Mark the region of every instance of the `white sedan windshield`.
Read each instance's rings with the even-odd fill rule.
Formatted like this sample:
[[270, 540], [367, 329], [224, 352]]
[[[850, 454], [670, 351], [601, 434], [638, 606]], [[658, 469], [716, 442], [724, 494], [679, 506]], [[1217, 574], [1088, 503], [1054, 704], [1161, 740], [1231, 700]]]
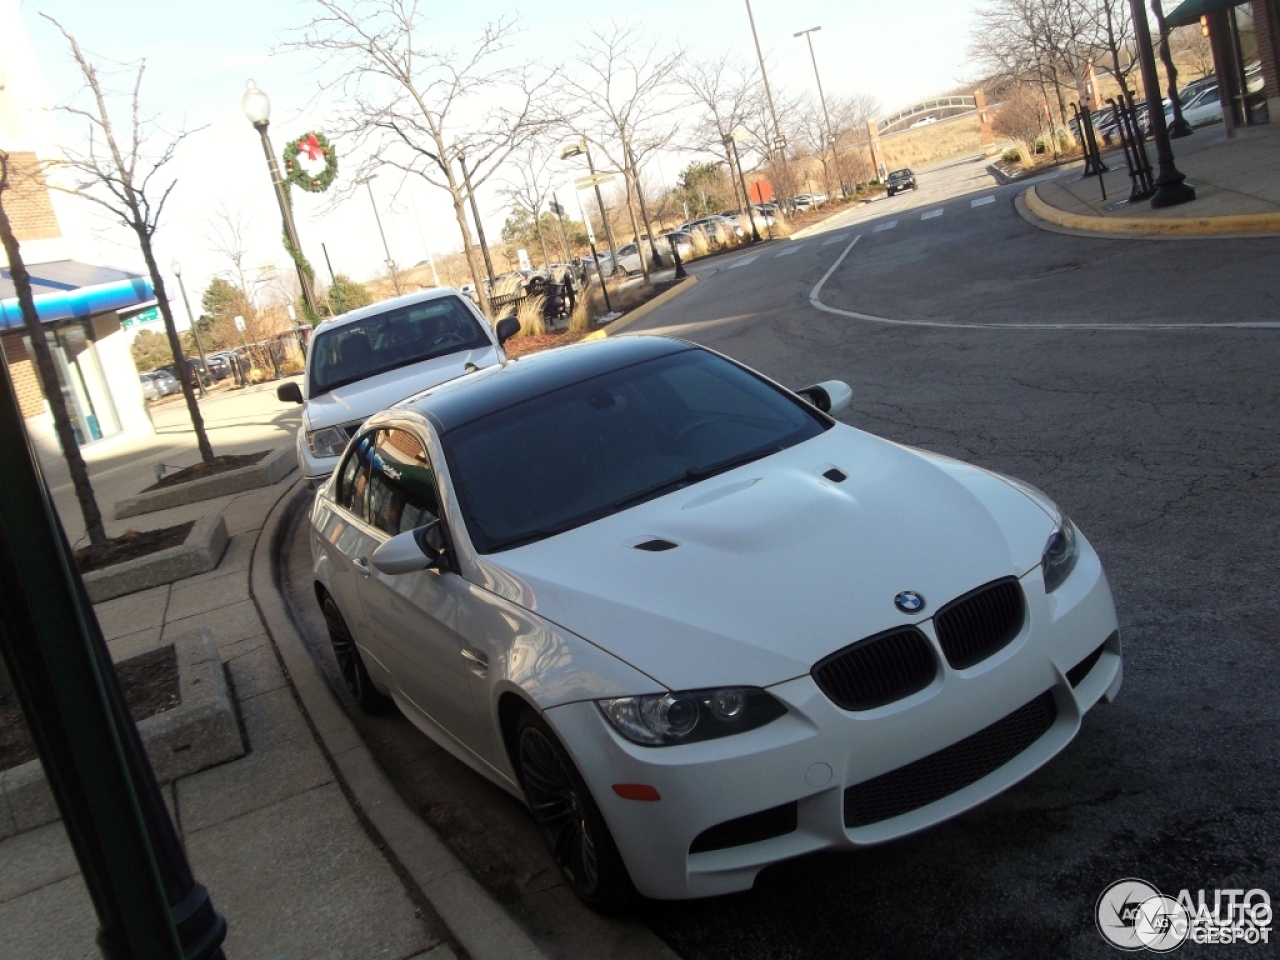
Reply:
[[475, 548], [486, 554], [518, 546], [582, 525], [809, 439], [827, 429], [830, 423], [806, 405], [745, 370], [708, 352], [693, 349], [647, 361], [574, 383], [447, 431], [443, 439], [453, 481]]

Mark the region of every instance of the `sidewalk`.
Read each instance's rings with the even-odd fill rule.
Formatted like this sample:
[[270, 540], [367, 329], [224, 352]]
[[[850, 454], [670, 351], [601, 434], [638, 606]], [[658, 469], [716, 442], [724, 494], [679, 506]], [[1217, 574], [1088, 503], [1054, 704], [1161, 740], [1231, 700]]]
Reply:
[[[1153, 209], [1147, 199], [1128, 205], [1131, 183], [1122, 150], [1103, 155], [1109, 169], [1103, 176], [1106, 200], [1097, 176], [1082, 177], [1079, 163], [1055, 180], [1035, 184], [1019, 197], [1019, 210], [1032, 223], [1045, 229], [1087, 235], [1146, 237], [1200, 237], [1280, 236], [1280, 133], [1270, 130], [1246, 131], [1229, 140], [1221, 124], [1198, 129], [1192, 136], [1172, 141], [1176, 165], [1196, 191], [1196, 200], [1173, 207]], [[1158, 174], [1154, 141], [1146, 143], [1153, 170]]]
[[[271, 616], [270, 599], [257, 596], [271, 579], [271, 539], [286, 518], [283, 507], [299, 489], [297, 471], [270, 487], [109, 524], [109, 533], [163, 526], [221, 512], [232, 538], [218, 567], [208, 573], [99, 604], [94, 608], [115, 661], [160, 647], [190, 630], [211, 630], [238, 708], [247, 753], [241, 758], [180, 779], [162, 788], [197, 879], [207, 887], [230, 929], [224, 947], [228, 957], [454, 960], [457, 949], [478, 960], [540, 957], [536, 948], [440, 843], [415, 835], [415, 855], [407, 859], [375, 826], [381, 814], [358, 802], [361, 787], [345, 772], [368, 751], [356, 737], [335, 746], [335, 721], [318, 720], [306, 697], [317, 685], [306, 663], [282, 649], [260, 610]], [[97, 958], [96, 919], [61, 822], [56, 822], [0, 840], [0, 958]], [[115, 498], [135, 493], [152, 481], [154, 462], [194, 463], [194, 441], [182, 428], [183, 406], [156, 415], [158, 437], [129, 447], [85, 452], [103, 512], [109, 518]], [[266, 449], [292, 443], [298, 410], [277, 402], [273, 389], [202, 402], [216, 453]], [[75, 501], [59, 476], [60, 463], [48, 459], [46, 469], [71, 540], [81, 525]], [[381, 775], [374, 765], [365, 778], [376, 783]]]

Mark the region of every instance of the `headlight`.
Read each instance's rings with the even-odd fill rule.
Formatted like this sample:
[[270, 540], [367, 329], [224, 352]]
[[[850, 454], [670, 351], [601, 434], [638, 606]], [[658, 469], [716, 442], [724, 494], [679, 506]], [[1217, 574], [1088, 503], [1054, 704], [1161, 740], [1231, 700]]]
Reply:
[[330, 427], [306, 433], [306, 438], [309, 449], [314, 456], [325, 458], [340, 456], [345, 449], [349, 439], [345, 431], [338, 427]]
[[660, 746], [701, 741], [740, 733], [763, 726], [786, 713], [786, 708], [770, 694], [758, 688], [730, 687], [603, 700], [596, 702], [604, 716], [623, 737], [639, 745]]
[[1065, 580], [1074, 567], [1078, 556], [1079, 540], [1077, 533], [1070, 519], [1063, 515], [1046, 542], [1042, 558], [1044, 584], [1046, 593], [1051, 593]]

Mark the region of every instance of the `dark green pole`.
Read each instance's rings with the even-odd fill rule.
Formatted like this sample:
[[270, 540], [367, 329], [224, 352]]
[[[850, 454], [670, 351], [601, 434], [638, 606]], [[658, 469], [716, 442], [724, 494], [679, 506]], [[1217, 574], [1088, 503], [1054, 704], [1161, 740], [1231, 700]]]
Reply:
[[206, 891], [194, 880], [124, 701], [105, 643], [81, 581], [24, 428], [7, 366], [0, 362], [0, 449], [7, 451], [4, 483], [0, 488], [0, 647], [99, 920], [98, 945], [107, 960], [220, 959], [226, 923], [215, 913]]

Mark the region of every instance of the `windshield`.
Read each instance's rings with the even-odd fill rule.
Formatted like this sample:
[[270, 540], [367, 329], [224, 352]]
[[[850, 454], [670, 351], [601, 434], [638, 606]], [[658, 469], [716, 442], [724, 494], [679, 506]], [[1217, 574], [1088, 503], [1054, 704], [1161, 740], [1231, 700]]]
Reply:
[[911, 172], [908, 168], [899, 170], [893, 171], [888, 175], [889, 179], [903, 179], [911, 177]]
[[313, 339], [308, 356], [309, 397], [319, 396], [344, 385], [378, 375], [393, 369], [451, 353], [491, 346], [492, 342], [469, 310], [453, 295], [401, 307], [326, 331], [319, 331]]
[[446, 432], [442, 437], [454, 486], [474, 545], [480, 553], [491, 553], [529, 543], [615, 513], [802, 442], [825, 431], [831, 423], [806, 405], [742, 368], [706, 351], [690, 349], [574, 383]]

